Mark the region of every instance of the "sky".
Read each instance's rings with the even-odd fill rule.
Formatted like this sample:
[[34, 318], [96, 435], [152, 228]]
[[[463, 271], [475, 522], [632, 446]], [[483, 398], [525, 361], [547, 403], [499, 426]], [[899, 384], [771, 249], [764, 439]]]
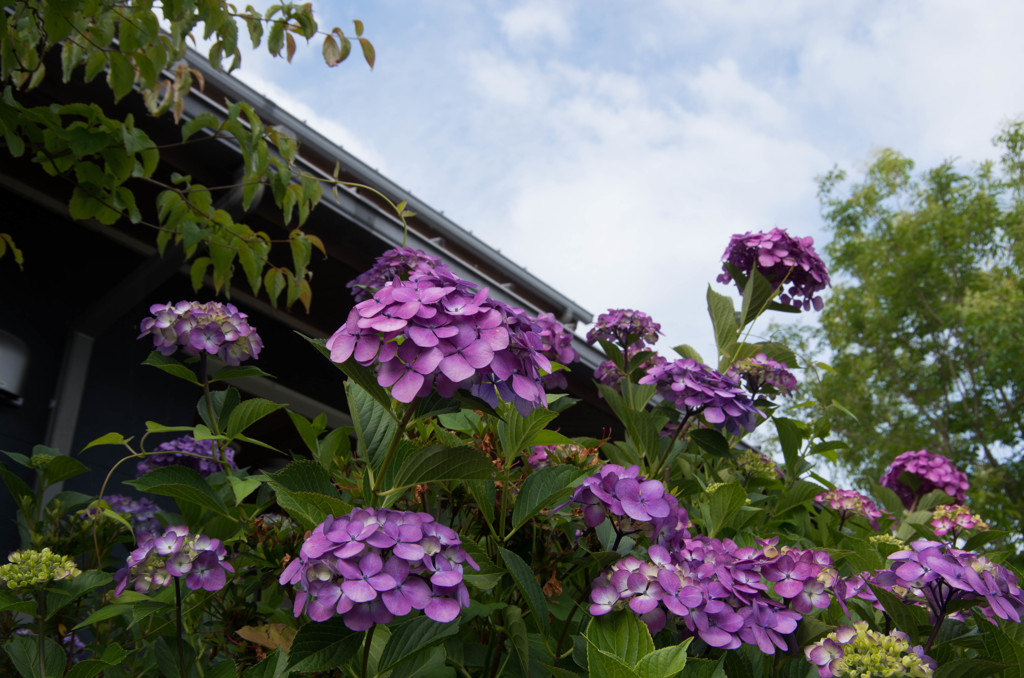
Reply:
[[322, 64], [321, 42], [300, 46], [291, 64], [261, 52], [245, 55], [238, 77], [597, 316], [609, 308], [634, 308], [650, 314], [662, 327], [661, 353], [670, 355], [672, 346], [688, 342], [713, 364], [715, 347], [705, 302], [708, 284], [728, 295], [729, 288], [714, 282], [731, 234], [782, 227], [795, 236], [813, 236], [819, 252], [828, 239], [818, 206], [816, 178], [838, 165], [857, 178], [880, 148], [893, 148], [914, 159], [921, 170], [952, 158], [967, 166], [997, 155], [990, 142], [1005, 122], [1024, 115], [1023, 40], [1024, 2], [725, 1], [483, 0], [314, 1], [321, 29], [337, 26], [352, 36], [353, 19], [361, 20], [377, 54], [372, 72], [355, 54], [333, 70]]

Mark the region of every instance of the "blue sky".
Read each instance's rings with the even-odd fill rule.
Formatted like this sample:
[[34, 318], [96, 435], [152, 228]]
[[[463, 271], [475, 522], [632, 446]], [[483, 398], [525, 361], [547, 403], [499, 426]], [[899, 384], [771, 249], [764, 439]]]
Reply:
[[334, 70], [322, 65], [319, 43], [300, 49], [291, 65], [260, 54], [248, 55], [236, 75], [594, 313], [618, 306], [648, 311], [665, 329], [662, 352], [679, 343], [693, 343], [710, 361], [713, 346], [704, 293], [719, 271], [721, 254], [732, 233], [779, 227], [826, 242], [817, 204], [815, 178], [838, 164], [856, 175], [878, 148], [893, 147], [918, 161], [921, 170], [951, 157], [968, 164], [995, 156], [990, 141], [1004, 121], [1024, 115], [1023, 42], [1024, 2], [771, 2], [596, 1], [381, 0], [346, 3], [321, 0], [313, 4], [323, 29], [337, 25], [351, 35], [352, 19], [361, 19], [378, 55], [372, 72], [355, 56]]

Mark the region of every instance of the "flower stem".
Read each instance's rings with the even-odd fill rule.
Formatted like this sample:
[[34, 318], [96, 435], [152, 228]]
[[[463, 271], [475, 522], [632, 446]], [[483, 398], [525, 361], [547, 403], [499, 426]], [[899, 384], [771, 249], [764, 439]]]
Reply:
[[183, 653], [183, 632], [182, 609], [182, 599], [180, 587], [180, 578], [174, 577], [176, 604], [176, 642], [180, 678], [186, 678], [186, 671]]
[[46, 677], [45, 662], [45, 637], [44, 633], [45, 629], [46, 611], [46, 593], [40, 589], [37, 593], [37, 626], [36, 631], [37, 643], [38, 663], [40, 675]]
[[376, 626], [375, 624], [368, 629], [364, 642], [364, 649], [361, 664], [361, 670], [360, 674], [361, 678], [366, 678], [367, 674], [368, 662], [370, 650], [372, 643], [372, 639]]
[[373, 497], [367, 499], [375, 506], [376, 497], [381, 483], [397, 449], [399, 443], [409, 423], [412, 419], [415, 411], [416, 400], [413, 400], [407, 407], [398, 425], [387, 450], [384, 459], [372, 485]]

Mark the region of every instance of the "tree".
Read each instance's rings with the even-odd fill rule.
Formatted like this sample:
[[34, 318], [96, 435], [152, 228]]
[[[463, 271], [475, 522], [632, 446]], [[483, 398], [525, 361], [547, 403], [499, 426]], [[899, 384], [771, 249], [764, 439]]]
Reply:
[[986, 162], [964, 173], [951, 160], [917, 176], [912, 161], [891, 150], [880, 151], [860, 183], [848, 183], [845, 172], [836, 169], [820, 180], [819, 195], [832, 240], [825, 248], [836, 283], [818, 327], [809, 331], [819, 348], [830, 352], [835, 372], [824, 377], [815, 390], [820, 398], [841, 403], [855, 416], [834, 421], [836, 431], [852, 445], [840, 460], [847, 469], [873, 481], [896, 454], [925, 447], [972, 469], [976, 507], [999, 517], [1002, 526], [1020, 525], [1020, 505], [1010, 507], [1008, 497], [1021, 497], [1020, 469], [1024, 452], [1024, 363], [1021, 352], [1024, 329], [1024, 276], [1020, 273], [1024, 257], [1024, 121], [1009, 125], [994, 141], [1004, 151], [1000, 163]]
[[[192, 278], [197, 288], [208, 272], [217, 290], [228, 289], [235, 272], [242, 273], [255, 294], [264, 287], [273, 304], [284, 291], [287, 305], [300, 301], [308, 308], [311, 297], [308, 266], [313, 248], [323, 249], [323, 243], [300, 228], [322, 194], [321, 182], [295, 170], [296, 140], [263, 123], [249, 103], [234, 102], [223, 121], [208, 113], [183, 121], [184, 101], [194, 85], [203, 86], [200, 73], [188, 65], [188, 45], [201, 38], [210, 42], [208, 57], [214, 67], [239, 68], [242, 57], [240, 32], [255, 49], [265, 40], [271, 54], [292, 60], [299, 39], [321, 38], [324, 61], [332, 67], [349, 57], [354, 42], [339, 28], [319, 30], [310, 4], [276, 3], [262, 13], [249, 6], [243, 12], [224, 0], [24, 0], [5, 5], [0, 43], [0, 143], [14, 158], [27, 157], [50, 175], [64, 177], [73, 185], [68, 210], [75, 220], [93, 220], [108, 225], [125, 221], [153, 228], [161, 253], [171, 244], [180, 245], [192, 263]], [[160, 146], [127, 114], [113, 113], [92, 100], [40, 105], [33, 91], [45, 84], [82, 78], [87, 83], [101, 76], [107, 81], [115, 103], [128, 96], [141, 96], [149, 116], [171, 116], [181, 129], [181, 141]], [[232, 139], [241, 148], [245, 170], [237, 185], [206, 187], [162, 167], [163, 153], [170, 147]], [[241, 188], [245, 210], [254, 203], [264, 185], [268, 186], [289, 227], [286, 237], [255, 231], [216, 206], [217, 193]], [[354, 38], [371, 68], [375, 52], [357, 19]], [[0, 233], [0, 258], [8, 251], [19, 266], [24, 256], [7, 233]], [[143, 204], [135, 197], [140, 187], [158, 189], [155, 204]], [[274, 263], [277, 249], [287, 252], [289, 266]]]

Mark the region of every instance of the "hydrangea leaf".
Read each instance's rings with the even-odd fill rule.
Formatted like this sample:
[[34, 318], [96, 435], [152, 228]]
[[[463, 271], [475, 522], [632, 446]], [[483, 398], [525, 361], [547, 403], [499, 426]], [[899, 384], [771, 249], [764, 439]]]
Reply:
[[521, 417], [513, 406], [506, 406], [501, 409], [502, 418], [498, 424], [498, 433], [505, 459], [509, 461], [531, 444], [534, 437], [559, 415], [555, 412], [545, 409], [535, 409], [526, 417]]
[[315, 623], [308, 623], [301, 627], [292, 643], [291, 651], [288, 655], [288, 670], [308, 672], [317, 671], [330, 671], [340, 666], [344, 666], [359, 650], [364, 636], [364, 632], [352, 632], [345, 625], [342, 616], [335, 616], [323, 622]]
[[197, 471], [181, 466], [168, 466], [154, 469], [135, 481], [124, 481], [140, 491], [166, 496], [203, 507], [221, 514], [226, 514], [226, 508], [207, 482]]
[[688, 638], [681, 643], [657, 650], [641, 658], [637, 666], [637, 672], [641, 678], [670, 678], [684, 669], [687, 662], [687, 649], [693, 638]]
[[[606, 652], [624, 662], [627, 667], [636, 666], [640, 659], [655, 651], [653, 641], [645, 623], [634, 612], [622, 610], [593, 618], [587, 628], [586, 637], [593, 648]], [[588, 659], [592, 661], [593, 656], [588, 650]], [[591, 663], [592, 672], [594, 667]]]
[[738, 338], [739, 329], [734, 305], [731, 299], [713, 290], [709, 284], [707, 292], [707, 299], [708, 311], [713, 324], [715, 340], [721, 356], [731, 356], [733, 348]]
[[38, 658], [37, 639], [31, 637], [19, 635], [13, 635], [11, 639], [3, 648], [18, 672], [23, 678], [44, 678], [63, 675], [66, 664], [66, 657], [65, 652], [61, 646], [50, 638], [44, 638], [44, 667], [39, 666]]
[[398, 469], [394, 482], [394, 488], [402, 488], [424, 483], [451, 480], [488, 480], [494, 477], [495, 469], [491, 461], [478, 450], [467, 446], [452, 448], [435, 445], [431, 445], [416, 452]]
[[546, 636], [550, 631], [550, 625], [546, 599], [531, 567], [520, 557], [512, 551], [499, 547], [499, 552], [508, 570], [531, 610], [534, 621], [539, 630]]
[[440, 643], [446, 638], [456, 634], [460, 628], [457, 622], [443, 623], [437, 622], [425, 616], [415, 617], [395, 628], [380, 656], [377, 668], [378, 672], [388, 670], [412, 655], [424, 649]]
[[559, 465], [540, 469], [527, 478], [516, 498], [512, 519], [512, 530], [506, 538], [508, 538], [543, 508], [552, 506], [568, 495], [578, 479], [590, 473], [590, 469], [581, 469], [571, 466]]

